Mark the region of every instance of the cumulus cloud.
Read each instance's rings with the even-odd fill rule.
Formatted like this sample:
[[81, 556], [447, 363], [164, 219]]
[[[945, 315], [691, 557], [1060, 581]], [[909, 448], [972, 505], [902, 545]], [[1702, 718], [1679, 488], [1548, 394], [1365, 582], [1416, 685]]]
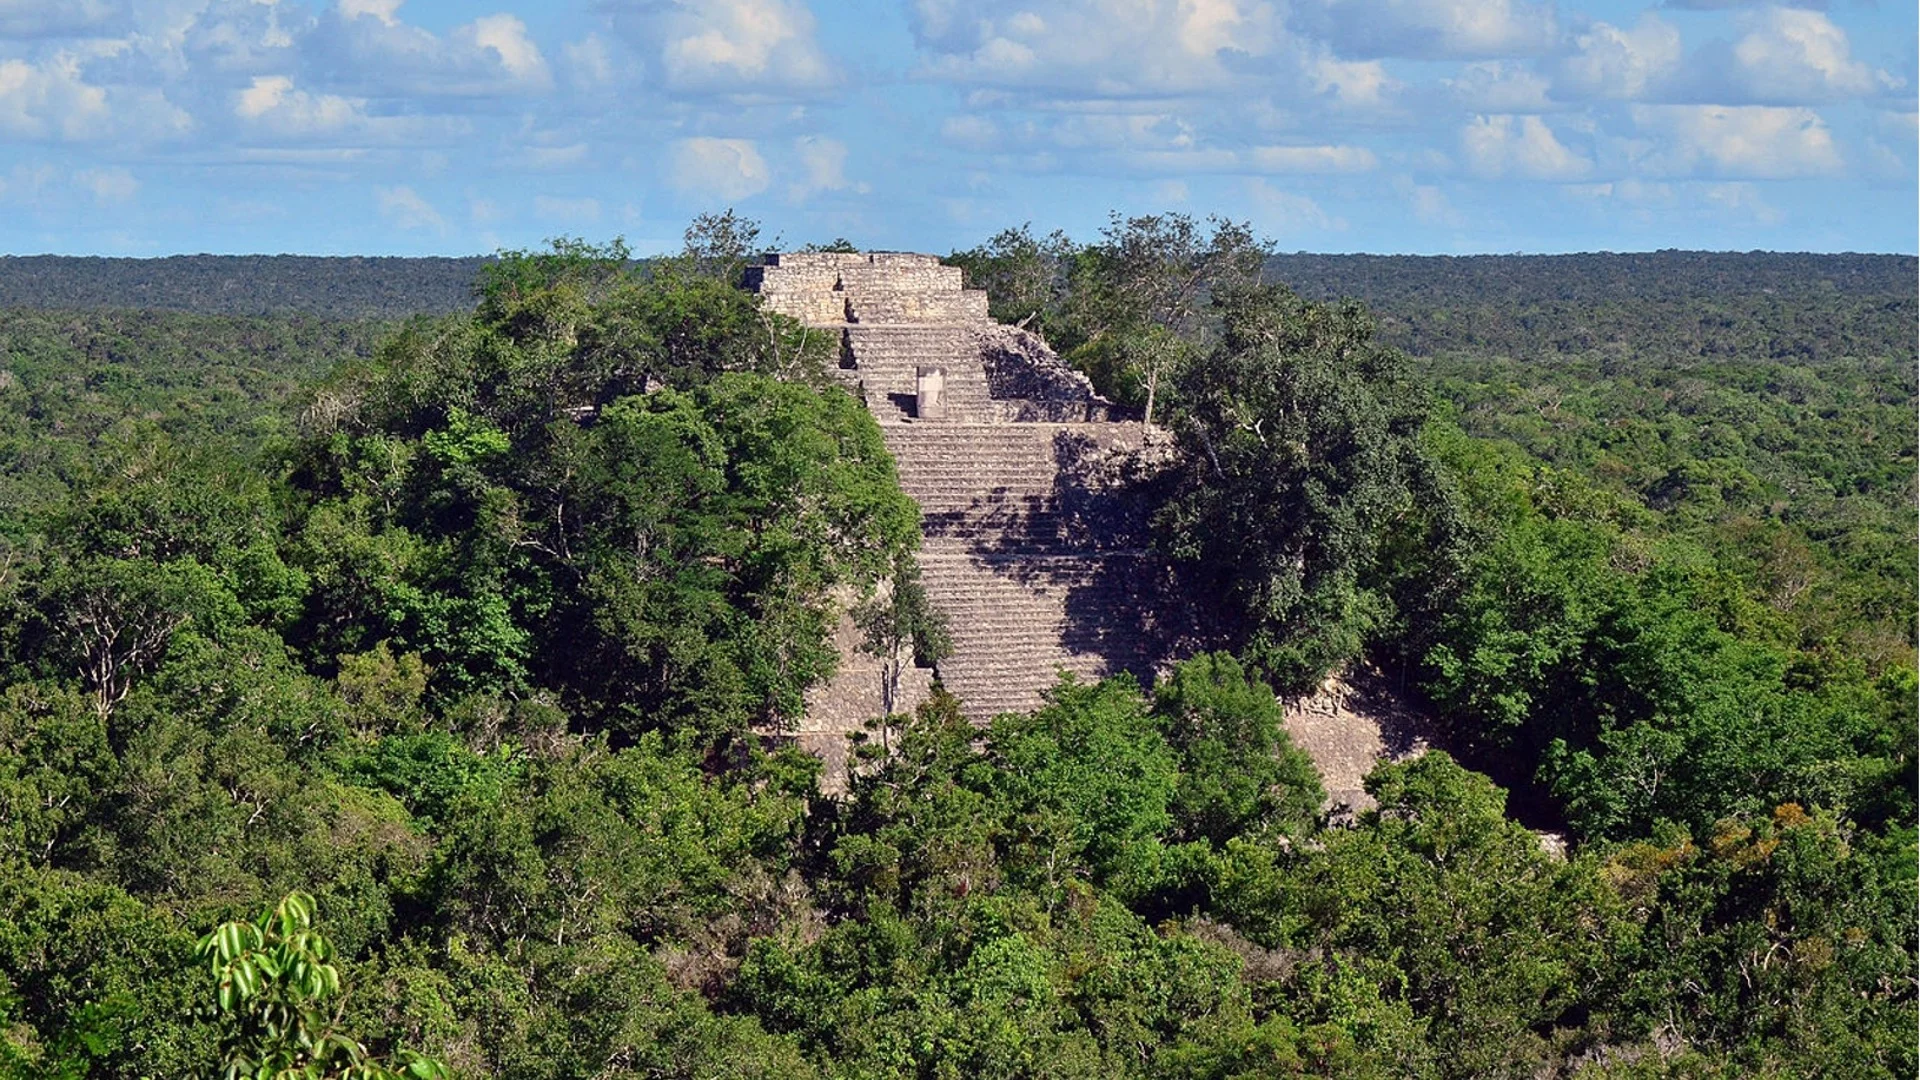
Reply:
[[797, 202], [823, 192], [853, 190], [863, 193], [869, 190], [867, 184], [851, 182], [846, 174], [848, 151], [846, 144], [839, 140], [822, 136], [803, 136], [794, 141], [794, 151], [800, 179], [789, 189], [789, 197]]
[[173, 105], [155, 88], [95, 85], [84, 77], [80, 57], [64, 50], [39, 63], [22, 60], [0, 60], [0, 133], [23, 139], [76, 142], [116, 139], [142, 141], [167, 138], [183, 133], [192, 127], [191, 117]]
[[1627, 178], [1603, 183], [1567, 185], [1565, 194], [1606, 214], [1620, 216], [1641, 226], [1650, 226], [1662, 220], [1682, 217], [1692, 220], [1712, 218], [1748, 226], [1769, 226], [1779, 224], [1786, 216], [1765, 200], [1755, 184], [1743, 181], [1674, 183]]
[[1367, 148], [1348, 145], [1319, 145], [1315, 146], [1266, 146], [1253, 148], [1246, 156], [1249, 164], [1262, 172], [1291, 173], [1352, 173], [1372, 170], [1378, 163], [1376, 155]]
[[748, 140], [706, 137], [677, 140], [672, 146], [668, 158], [668, 181], [683, 193], [726, 201], [742, 199], [765, 190], [771, 182], [769, 167], [753, 142]]
[[1472, 118], [1460, 132], [1460, 148], [1468, 170], [1480, 177], [1490, 179], [1513, 177], [1541, 180], [1573, 180], [1587, 175], [1592, 170], [1592, 162], [1566, 147], [1541, 117], [1533, 115], [1484, 115]]
[[[1661, 6], [1666, 8], [1699, 11], [1714, 11], [1779, 5], [1780, 0], [1664, 0]], [[1824, 10], [1830, 5], [1825, 0], [1786, 0], [1785, 6]]]
[[589, 197], [567, 197], [536, 195], [533, 200], [533, 209], [535, 217], [545, 222], [576, 225], [597, 222], [601, 215], [602, 209], [599, 200]]
[[1329, 214], [1313, 199], [1305, 195], [1277, 188], [1262, 179], [1255, 178], [1246, 183], [1246, 192], [1255, 210], [1254, 224], [1277, 239], [1308, 232], [1338, 232], [1348, 227], [1345, 220]]
[[0, 0], [0, 38], [17, 40], [105, 33], [120, 28], [125, 22], [125, 5], [104, 0]]
[[1520, 0], [1303, 0], [1294, 14], [1299, 24], [1329, 41], [1340, 55], [1356, 57], [1398, 57], [1424, 59], [1491, 59], [1544, 54], [1555, 47], [1559, 36], [1558, 22], [1552, 6]]
[[338, 0], [337, 7], [342, 16], [351, 19], [367, 16], [387, 26], [398, 26], [397, 11], [405, 0]]
[[1337, 56], [1327, 43], [1304, 36], [1287, 25], [1285, 4], [1275, 0], [1066, 0], [1042, 5], [1026, 0], [916, 0], [909, 10], [920, 58], [917, 76], [966, 90], [967, 113], [942, 122], [941, 138], [952, 145], [992, 156], [997, 168], [1036, 172], [1078, 168], [1116, 174], [1328, 172], [1371, 168], [1371, 150], [1278, 145], [1314, 141], [1301, 132], [1340, 128], [1405, 120], [1402, 81], [1379, 60]]
[[1653, 138], [1653, 147], [1636, 163], [1649, 174], [1683, 176], [1699, 174], [1738, 179], [1778, 179], [1835, 174], [1844, 165], [1830, 128], [1814, 109], [1758, 106], [1676, 105], [1642, 105], [1633, 107], [1632, 118], [1641, 132]]
[[1746, 182], [1729, 182], [1704, 185], [1703, 192], [1705, 201], [1723, 213], [1748, 218], [1758, 224], [1773, 225], [1784, 221], [1784, 214], [1765, 200], [1756, 185]]
[[1703, 50], [1698, 95], [1714, 103], [1815, 104], [1872, 95], [1897, 86], [1899, 81], [1853, 58], [1847, 34], [1820, 12], [1786, 8], [1770, 8], [1743, 18], [1745, 33], [1731, 45]]
[[1408, 193], [1410, 204], [1416, 219], [1423, 224], [1457, 228], [1465, 224], [1464, 218], [1453, 206], [1448, 198], [1438, 187], [1430, 185], [1413, 185]]
[[75, 140], [107, 137], [111, 118], [105, 89], [87, 84], [81, 77], [76, 59], [65, 55], [43, 66], [19, 60], [0, 61], [0, 131], [18, 137]]
[[817, 41], [815, 19], [807, 6], [798, 0], [627, 0], [609, 5], [614, 27], [650, 61], [650, 74], [669, 89], [687, 93], [744, 96], [811, 94], [836, 84], [836, 70]]
[[1640, 100], [1679, 70], [1682, 58], [1682, 41], [1678, 28], [1652, 14], [1646, 14], [1629, 30], [1603, 22], [1595, 22], [1572, 35], [1571, 51], [1554, 62], [1554, 96], [1579, 100]]
[[118, 167], [109, 167], [79, 170], [73, 176], [74, 183], [81, 189], [91, 194], [96, 202], [103, 204], [123, 203], [131, 200], [138, 191], [139, 183], [126, 168]]
[[383, 218], [394, 227], [407, 231], [426, 229], [444, 232], [446, 225], [444, 218], [435, 208], [409, 186], [400, 185], [391, 187], [375, 187], [374, 192], [376, 204]]
[[1376, 169], [1379, 157], [1368, 147], [1346, 143], [1263, 143], [1235, 146], [1227, 136], [1207, 133], [1185, 115], [1171, 112], [1147, 111], [1139, 112], [1048, 112], [1002, 120], [970, 114], [949, 117], [942, 123], [942, 137], [951, 144], [992, 159], [998, 169], [1047, 172], [1068, 169], [1134, 174], [1349, 174]]
[[1122, 97], [1146, 93], [1191, 94], [1219, 89], [1248, 75], [1250, 62], [1284, 53], [1291, 42], [1272, 3], [1267, 0], [1070, 0], [1042, 6], [1019, 0], [917, 0], [911, 11], [912, 28], [925, 58], [922, 74], [935, 79], [1021, 89], [1042, 89], [1077, 97]]
[[1442, 84], [1455, 102], [1474, 112], [1511, 114], [1550, 111], [1556, 107], [1549, 95], [1551, 82], [1537, 71], [1509, 61], [1484, 61], [1465, 65], [1457, 77], [1442, 80]]
[[486, 15], [439, 36], [400, 17], [401, 0], [342, 0], [305, 30], [298, 44], [309, 76], [319, 84], [371, 96], [432, 96], [477, 97], [545, 92], [552, 87], [551, 75], [544, 57], [520, 19], [510, 14]]
[[451, 38], [456, 46], [469, 47], [477, 51], [490, 51], [497, 57], [500, 65], [511, 78], [525, 84], [546, 85], [550, 79], [544, 58], [529, 36], [524, 22], [511, 14], [495, 14], [482, 17], [453, 31]]
[[578, 88], [593, 90], [609, 85], [615, 81], [615, 64], [609, 43], [597, 34], [591, 33], [579, 41], [564, 45], [562, 51], [566, 62], [564, 70], [569, 81]]
[[1305, 68], [1314, 90], [1338, 106], [1366, 110], [1387, 109], [1404, 85], [1390, 75], [1379, 61], [1345, 61], [1326, 54], [1312, 56]]
[[293, 78], [285, 75], [254, 76], [247, 87], [234, 94], [232, 114], [240, 123], [237, 137], [247, 145], [282, 142], [311, 146], [353, 146], [388, 145], [417, 140], [452, 130], [445, 121], [421, 117], [371, 115], [366, 99], [311, 92], [297, 87]]
[[338, 130], [364, 118], [361, 110], [365, 102], [356, 102], [337, 95], [314, 95], [295, 88], [291, 76], [256, 76], [249, 87], [239, 92], [234, 109], [235, 115], [245, 120], [269, 123], [283, 132], [298, 133]]
[[312, 25], [312, 19], [300, 12], [288, 12], [282, 5], [262, 3], [251, 0], [212, 0], [179, 34], [178, 47], [190, 70], [246, 74], [291, 70], [297, 63], [296, 37]]
[[563, 143], [547, 141], [525, 147], [517, 156], [518, 162], [525, 167], [541, 171], [552, 171], [576, 168], [589, 159], [590, 146], [582, 141]]

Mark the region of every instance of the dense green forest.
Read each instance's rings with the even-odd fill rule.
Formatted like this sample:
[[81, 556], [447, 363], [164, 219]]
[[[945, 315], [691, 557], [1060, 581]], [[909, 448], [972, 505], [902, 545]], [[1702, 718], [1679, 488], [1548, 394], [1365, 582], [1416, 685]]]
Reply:
[[[0, 520], [0, 1076], [538, 1077], [1911, 1077], [1916, 1060], [1914, 286], [1911, 259], [1661, 254], [1473, 261], [1277, 256], [1243, 227], [1171, 216], [1117, 220], [1091, 244], [1012, 230], [955, 257], [1004, 318], [1037, 327], [1107, 392], [1153, 413], [1177, 448], [1155, 485], [1155, 541], [1205, 607], [1216, 641], [1156, 682], [1061, 683], [1044, 709], [972, 730], [942, 696], [862, 750], [845, 796], [821, 795], [818, 763], [771, 738], [832, 664], [833, 598], [867, 593], [911, 558], [918, 520], [867, 411], [824, 376], [832, 351], [733, 287], [752, 229], [730, 217], [696, 223], [685, 256], [637, 266], [622, 248], [567, 241], [486, 264], [464, 310], [380, 323], [393, 309], [325, 297], [233, 315], [96, 310], [72, 284], [61, 310], [0, 314], [6, 484]], [[1374, 771], [1376, 808], [1338, 825], [1274, 698], [1353, 663], [1378, 666], [1432, 717], [1445, 749]]]
[[185, 255], [155, 259], [51, 256], [0, 256], [0, 309], [26, 308], [56, 310], [129, 309], [188, 312], [211, 315], [270, 316], [296, 313], [333, 319], [400, 318], [416, 314], [445, 314], [470, 309], [474, 283], [488, 260], [480, 257], [446, 258]]

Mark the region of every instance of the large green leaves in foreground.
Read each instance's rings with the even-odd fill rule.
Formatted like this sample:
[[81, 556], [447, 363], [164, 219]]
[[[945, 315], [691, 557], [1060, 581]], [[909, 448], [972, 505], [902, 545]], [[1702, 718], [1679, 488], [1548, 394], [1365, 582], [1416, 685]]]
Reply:
[[227, 1080], [444, 1080], [447, 1068], [437, 1061], [406, 1050], [390, 1063], [369, 1054], [365, 1046], [337, 1026], [327, 1003], [341, 994], [342, 984], [332, 945], [313, 925], [314, 899], [297, 891], [284, 897], [275, 908], [252, 922], [224, 922], [198, 944], [196, 952], [216, 979], [219, 1008], [233, 1024], [222, 1075]]

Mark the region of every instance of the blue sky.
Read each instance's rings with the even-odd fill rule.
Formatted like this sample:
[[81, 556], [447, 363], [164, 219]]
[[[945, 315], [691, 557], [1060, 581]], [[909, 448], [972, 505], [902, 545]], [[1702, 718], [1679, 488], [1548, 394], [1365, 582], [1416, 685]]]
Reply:
[[1916, 251], [1916, 6], [1910, 2], [1773, 5], [1711, 0], [1640, 3], [1492, 0], [0, 0], [0, 252], [152, 255], [182, 252], [471, 253], [534, 245], [551, 236], [624, 237], [642, 254], [674, 248], [693, 213], [732, 205], [792, 244], [844, 236], [863, 246], [948, 251], [1023, 221], [1090, 239], [1111, 212], [1181, 211], [1246, 219], [1285, 250], [1455, 253], [1683, 248]]

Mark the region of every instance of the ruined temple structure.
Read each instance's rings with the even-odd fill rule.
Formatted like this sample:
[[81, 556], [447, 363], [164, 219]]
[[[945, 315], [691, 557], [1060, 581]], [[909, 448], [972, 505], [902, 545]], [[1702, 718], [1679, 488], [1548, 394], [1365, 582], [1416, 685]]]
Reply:
[[[898, 253], [769, 254], [745, 279], [769, 309], [841, 337], [840, 377], [873, 413], [898, 464], [902, 487], [921, 507], [924, 539], [919, 559], [928, 596], [949, 618], [955, 650], [937, 665], [938, 677], [976, 724], [1004, 711], [1033, 709], [1063, 669], [1091, 679], [1128, 669], [1148, 679], [1161, 661], [1169, 634], [1154, 623], [1166, 569], [1145, 550], [1145, 505], [1129, 491], [1155, 458], [1155, 440], [1141, 422], [1103, 398], [1032, 334], [990, 320], [985, 292], [963, 289], [961, 271], [929, 255]], [[859, 654], [851, 622], [842, 622], [840, 677], [812, 693], [800, 740], [838, 771], [847, 733], [886, 711], [878, 660]], [[908, 670], [893, 711], [910, 711], [928, 692], [933, 672]]]

